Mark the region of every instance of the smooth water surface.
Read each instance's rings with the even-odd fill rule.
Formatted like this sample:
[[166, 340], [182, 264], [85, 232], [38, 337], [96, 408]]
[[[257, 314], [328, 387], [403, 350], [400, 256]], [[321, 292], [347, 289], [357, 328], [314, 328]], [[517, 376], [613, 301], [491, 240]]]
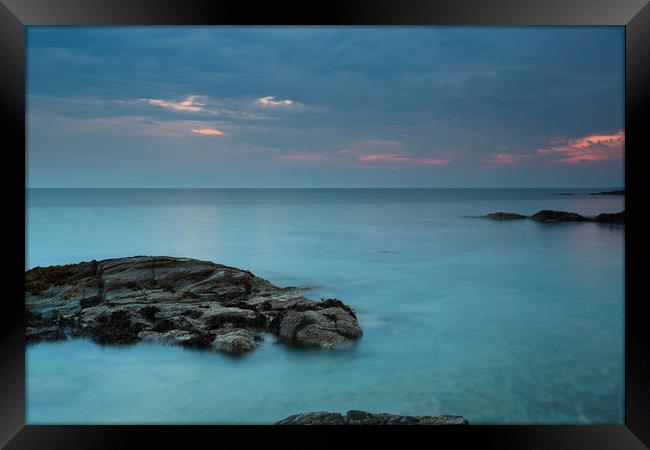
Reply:
[[[30, 345], [27, 352], [27, 414], [29, 423], [269, 423], [299, 412], [358, 409], [407, 415], [460, 414], [474, 423], [623, 423], [623, 385], [624, 227], [591, 223], [541, 224], [531, 221], [500, 222], [474, 217], [498, 210], [530, 214], [542, 209], [558, 209], [590, 215], [623, 210], [624, 198], [586, 195], [603, 187], [586, 190], [442, 190], [76, 190], [32, 189], [28, 191], [28, 267], [137, 255], [170, 255], [204, 259], [247, 269], [275, 284], [310, 286], [312, 298], [336, 296], [356, 309], [365, 335], [354, 347], [340, 351], [303, 351], [290, 349], [269, 337], [267, 344], [242, 358], [145, 343], [131, 347], [101, 347], [84, 340]], [[552, 195], [566, 191], [577, 195]]]

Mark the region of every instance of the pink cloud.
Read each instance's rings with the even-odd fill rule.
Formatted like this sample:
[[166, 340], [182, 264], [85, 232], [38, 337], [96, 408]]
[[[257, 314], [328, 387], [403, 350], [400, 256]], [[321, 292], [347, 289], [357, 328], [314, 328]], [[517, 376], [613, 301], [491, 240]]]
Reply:
[[403, 162], [427, 165], [443, 165], [449, 163], [451, 159], [425, 158], [415, 157], [407, 155], [397, 154], [364, 154], [358, 155], [357, 160], [365, 162]]
[[394, 161], [400, 162], [409, 160], [409, 157], [403, 155], [393, 154], [365, 154], [361, 155], [358, 155], [358, 160], [363, 161], [389, 161], [396, 162]]
[[374, 163], [406, 163], [433, 166], [447, 164], [451, 162], [451, 158], [439, 158], [427, 156], [414, 156], [406, 152], [399, 152], [404, 149], [404, 145], [401, 141], [386, 139], [365, 139], [347, 148], [340, 150], [339, 154], [344, 155], [349, 158], [353, 158], [363, 164], [353, 164], [352, 167], [377, 167]]
[[212, 128], [203, 128], [201, 129], [192, 129], [192, 133], [207, 136], [219, 136], [224, 134], [224, 132], [220, 130]]
[[554, 162], [572, 164], [583, 162], [591, 162], [622, 158], [623, 154], [625, 138], [623, 129], [613, 134], [597, 134], [589, 135], [574, 139], [563, 139], [552, 141], [551, 146], [546, 148], [537, 149], [538, 155], [549, 155], [562, 156]]

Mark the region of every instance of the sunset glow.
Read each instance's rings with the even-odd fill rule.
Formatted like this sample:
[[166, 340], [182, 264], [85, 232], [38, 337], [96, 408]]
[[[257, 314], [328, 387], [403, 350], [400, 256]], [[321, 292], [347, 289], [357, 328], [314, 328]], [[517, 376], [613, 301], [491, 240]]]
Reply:
[[203, 135], [208, 136], [220, 136], [224, 134], [224, 132], [216, 129], [210, 128], [204, 128], [202, 129], [194, 129], [191, 131], [195, 134]]
[[[30, 182], [45, 187], [126, 185], [208, 187], [488, 187], [621, 186], [624, 178], [624, 31], [613, 28], [460, 27], [149, 27], [125, 30], [108, 27], [34, 27], [29, 30], [27, 97]], [[106, 167], [120, 167], [121, 171], [107, 171]]]
[[582, 137], [576, 139], [560, 140], [555, 142], [551, 147], [538, 149], [538, 154], [542, 155], [561, 156], [560, 160], [556, 158], [554, 162], [572, 164], [588, 161], [592, 162], [623, 158], [625, 137], [623, 129], [613, 134], [595, 134]]

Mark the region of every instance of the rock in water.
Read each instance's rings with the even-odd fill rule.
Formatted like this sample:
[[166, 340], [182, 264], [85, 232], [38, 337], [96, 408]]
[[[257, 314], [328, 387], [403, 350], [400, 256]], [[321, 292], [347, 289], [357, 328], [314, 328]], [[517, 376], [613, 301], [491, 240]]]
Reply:
[[27, 316], [27, 341], [59, 340], [79, 336], [87, 337], [101, 344], [131, 344], [141, 341], [154, 341], [196, 348], [203, 348], [233, 354], [240, 354], [253, 350], [263, 341], [262, 333], [272, 332], [282, 341], [296, 346], [335, 349], [349, 345], [363, 334], [354, 311], [338, 299], [311, 301], [300, 294], [300, 288], [279, 288], [247, 271], [210, 262], [185, 258], [140, 256], [57, 266], [33, 268], [25, 273], [25, 296]]
[[579, 222], [588, 221], [589, 219], [576, 213], [563, 211], [542, 210], [531, 216], [532, 219], [538, 221], [547, 223], [562, 222]]
[[625, 224], [625, 212], [623, 211], [618, 213], [604, 213], [600, 214], [594, 218], [594, 221], [598, 223], [614, 223]]
[[613, 195], [624, 196], [625, 194], [625, 190], [614, 190], [612, 191], [606, 191], [600, 192], [590, 193], [590, 195]]
[[363, 411], [352, 410], [347, 412], [345, 417], [339, 413], [321, 412], [316, 412], [304, 413], [290, 416], [276, 423], [278, 425], [468, 425], [468, 420], [461, 416], [452, 416], [448, 415], [438, 416], [403, 416], [384, 413], [371, 413]]
[[515, 213], [505, 212], [493, 212], [495, 213], [490, 213], [485, 216], [485, 217], [496, 220], [516, 220], [524, 219], [528, 218], [524, 215], [519, 214]]
[[345, 419], [340, 413], [320, 412], [312, 412], [300, 414], [290, 416], [276, 423], [276, 425], [345, 425]]

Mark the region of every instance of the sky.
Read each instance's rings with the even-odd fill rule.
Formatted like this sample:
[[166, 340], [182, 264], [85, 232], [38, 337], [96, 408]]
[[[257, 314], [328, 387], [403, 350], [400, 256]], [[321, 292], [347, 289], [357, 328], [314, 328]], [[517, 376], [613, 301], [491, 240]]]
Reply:
[[170, 187], [258, 188], [383, 187], [397, 188], [622, 187], [624, 180], [624, 27], [178, 27], [28, 27], [27, 34], [27, 178], [29, 187]]

